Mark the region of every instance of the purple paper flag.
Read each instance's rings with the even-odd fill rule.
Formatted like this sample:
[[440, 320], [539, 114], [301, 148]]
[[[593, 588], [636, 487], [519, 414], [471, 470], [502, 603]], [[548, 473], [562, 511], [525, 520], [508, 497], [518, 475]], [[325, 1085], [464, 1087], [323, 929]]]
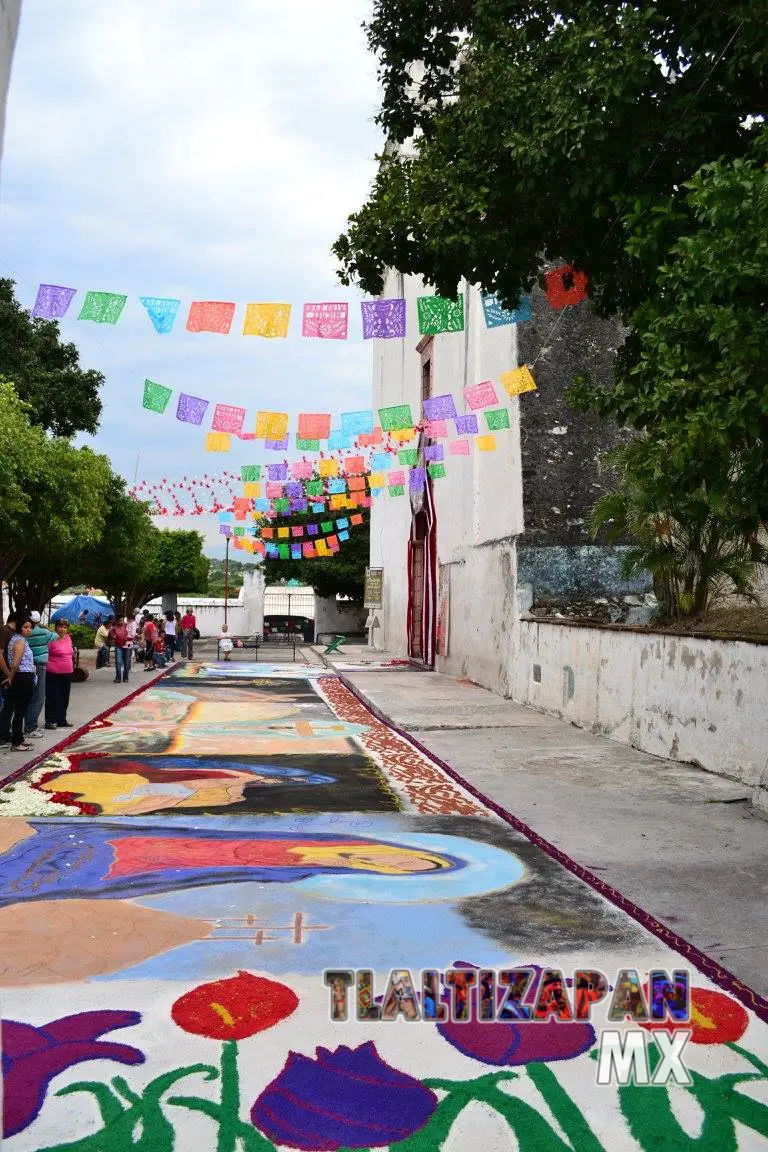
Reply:
[[32, 312], [32, 316], [37, 318], [56, 319], [63, 317], [67, 311], [77, 290], [73, 288], [47, 284], [39, 284], [36, 300]]
[[287, 463], [280, 463], [278, 464], [270, 464], [266, 465], [268, 477], [270, 481], [283, 481], [287, 479], [288, 467]]
[[363, 339], [373, 339], [404, 338], [406, 331], [406, 303], [404, 299], [386, 299], [388, 300], [361, 301], [362, 325]]
[[317, 536], [319, 530], [317, 524], [311, 523], [306, 526], [306, 531], [308, 535]]
[[290, 502], [290, 511], [303, 513], [307, 511], [308, 507], [308, 501], [304, 497], [292, 499]]
[[446, 394], [430, 398], [425, 398], [423, 402], [424, 413], [428, 420], [442, 420], [455, 417], [457, 413], [453, 396], [450, 394]]
[[176, 418], [182, 422], [187, 422], [196, 425], [201, 425], [203, 421], [209, 402], [204, 399], [181, 393], [178, 400]]
[[409, 488], [415, 490], [420, 490], [425, 486], [426, 480], [426, 469], [419, 467], [411, 468], [409, 479]]
[[457, 434], [474, 434], [478, 432], [478, 417], [473, 413], [455, 417], [455, 423]]
[[303, 485], [299, 482], [290, 482], [285, 485], [285, 492], [287, 496], [294, 500], [303, 496], [304, 492]]
[[231, 536], [231, 528], [229, 524], [221, 524], [219, 528], [219, 533], [226, 536]]
[[270, 450], [279, 451], [285, 451], [288, 447], [288, 437], [283, 438], [285, 439], [274, 441], [269, 440], [265, 441], [265, 448]]
[[429, 445], [424, 448], [424, 459], [432, 462], [444, 460], [444, 450], [442, 445]]

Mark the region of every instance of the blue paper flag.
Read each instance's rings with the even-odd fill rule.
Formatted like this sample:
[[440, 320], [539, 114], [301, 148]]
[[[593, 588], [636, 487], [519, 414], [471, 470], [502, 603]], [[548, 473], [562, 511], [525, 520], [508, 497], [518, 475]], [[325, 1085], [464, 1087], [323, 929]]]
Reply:
[[347, 435], [353, 437], [362, 434], [371, 434], [374, 429], [374, 415], [372, 410], [364, 410], [362, 411], [341, 413], [342, 431]]
[[345, 541], [349, 540], [349, 531], [339, 531], [337, 535], [340, 541]]
[[180, 304], [180, 300], [171, 298], [141, 297], [140, 298], [156, 331], [161, 334], [169, 333], [173, 326]]
[[336, 523], [336, 527], [340, 529], [347, 529], [349, 526], [349, 521], [345, 518], [340, 518], [342, 519], [337, 519]]
[[271, 504], [270, 500], [266, 498], [257, 498], [255, 501], [255, 510], [261, 512], [267, 512], [270, 510]]
[[328, 443], [329, 450], [344, 450], [351, 449], [353, 441], [351, 436], [342, 430], [335, 429], [330, 432]]
[[317, 503], [313, 502], [311, 505], [312, 512], [316, 513], [325, 511], [325, 503]]
[[345, 493], [347, 489], [347, 485], [345, 480], [340, 478], [329, 478], [327, 485], [327, 490], [329, 494], [341, 494]]
[[372, 454], [371, 463], [371, 471], [386, 471], [394, 465], [395, 459], [393, 454], [386, 452], [376, 452]]
[[525, 294], [520, 295], [517, 309], [510, 310], [503, 308], [497, 297], [492, 294], [484, 294], [482, 300], [485, 317], [486, 327], [490, 329], [501, 326], [530, 321], [532, 317], [531, 299], [529, 295]]

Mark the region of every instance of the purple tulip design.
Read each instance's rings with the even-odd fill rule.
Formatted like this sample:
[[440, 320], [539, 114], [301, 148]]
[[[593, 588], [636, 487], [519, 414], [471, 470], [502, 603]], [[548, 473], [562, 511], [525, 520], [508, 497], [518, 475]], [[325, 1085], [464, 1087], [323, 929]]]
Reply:
[[421, 1128], [429, 1120], [438, 1103], [436, 1095], [417, 1080], [382, 1061], [372, 1041], [353, 1049], [342, 1045], [333, 1052], [318, 1046], [315, 1059], [291, 1052], [280, 1074], [267, 1086], [253, 1105], [251, 1119], [256, 1128], [277, 1144], [313, 1152], [335, 1152], [340, 1148], [368, 1148], [397, 1143]]
[[[470, 1021], [454, 1023], [448, 1020], [435, 1026], [443, 1038], [461, 1053], [483, 1063], [498, 1066], [508, 1066], [571, 1059], [590, 1049], [595, 1042], [596, 1034], [591, 1024], [584, 1022], [566, 1022], [551, 1020], [547, 1022], [509, 1021], [478, 1021], [477, 1016], [476, 987], [470, 990]], [[477, 965], [454, 961], [453, 967], [477, 970]], [[536, 999], [529, 991], [523, 1002], [533, 1005]], [[528, 967], [541, 974], [541, 967], [531, 964], [521, 964], [520, 967]], [[500, 1004], [506, 990], [498, 988], [497, 995]], [[447, 1003], [449, 998], [447, 992], [440, 998]]]
[[21, 1132], [31, 1124], [41, 1109], [49, 1083], [59, 1073], [79, 1062], [97, 1059], [111, 1059], [123, 1064], [136, 1065], [144, 1062], [145, 1055], [133, 1046], [97, 1040], [103, 1033], [137, 1024], [141, 1019], [140, 1013], [131, 1011], [103, 1010], [84, 1012], [54, 1020], [39, 1028], [26, 1023], [9, 1020], [2, 1021], [2, 1068], [4, 1084], [3, 1134], [6, 1138]]

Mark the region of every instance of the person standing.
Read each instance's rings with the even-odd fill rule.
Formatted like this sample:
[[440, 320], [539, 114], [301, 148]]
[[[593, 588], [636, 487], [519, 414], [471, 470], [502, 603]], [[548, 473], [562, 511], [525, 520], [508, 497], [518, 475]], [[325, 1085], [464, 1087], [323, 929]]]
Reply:
[[120, 617], [115, 629], [115, 683], [128, 683], [133, 649], [133, 637], [130, 636], [126, 618]]
[[181, 632], [181, 648], [182, 656], [191, 660], [193, 657], [193, 645], [195, 636], [196, 622], [191, 606], [187, 606], [180, 622]]
[[35, 666], [36, 682], [25, 720], [25, 737], [34, 739], [41, 738], [44, 734], [38, 723], [45, 699], [48, 656], [48, 645], [55, 637], [55, 633], [41, 624], [40, 612], [34, 611], [31, 614], [32, 629], [28, 642], [32, 651]]
[[99, 626], [96, 631], [94, 640], [97, 653], [97, 658], [96, 665], [98, 669], [109, 665], [109, 653], [110, 633], [114, 619], [112, 616], [108, 616]]
[[45, 722], [45, 729], [68, 728], [73, 726], [67, 718], [72, 678], [74, 670], [74, 648], [66, 620], [61, 619], [55, 622], [56, 637], [48, 645], [48, 662], [46, 679]]
[[169, 611], [165, 613], [164, 631], [165, 637], [165, 650], [168, 663], [172, 663], [174, 660], [176, 641], [176, 629], [177, 627], [174, 612]]
[[16, 615], [13, 611], [7, 618], [6, 624], [0, 624], [0, 684], [2, 685], [0, 701], [0, 744], [10, 751], [11, 743], [11, 720], [13, 710], [9, 695], [8, 688], [10, 681], [10, 670], [6, 658], [9, 641], [16, 633]]
[[157, 625], [149, 615], [145, 620], [143, 628], [143, 635], [145, 650], [144, 657], [145, 671], [153, 671], [154, 666], [153, 659], [154, 646], [158, 636], [158, 632]]
[[24, 742], [24, 727], [26, 714], [35, 686], [35, 665], [29, 638], [33, 628], [31, 618], [20, 619], [16, 620], [16, 629], [7, 646], [5, 659], [9, 670], [7, 683], [11, 712], [11, 747], [13, 751], [30, 751], [33, 745]]

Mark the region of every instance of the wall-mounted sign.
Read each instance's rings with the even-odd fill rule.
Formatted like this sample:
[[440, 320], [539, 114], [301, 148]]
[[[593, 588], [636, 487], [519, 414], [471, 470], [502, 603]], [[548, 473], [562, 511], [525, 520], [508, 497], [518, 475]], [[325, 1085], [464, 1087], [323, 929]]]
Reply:
[[383, 591], [383, 569], [367, 567], [365, 572], [364, 595], [364, 607], [369, 608], [381, 608], [383, 605], [382, 595]]

